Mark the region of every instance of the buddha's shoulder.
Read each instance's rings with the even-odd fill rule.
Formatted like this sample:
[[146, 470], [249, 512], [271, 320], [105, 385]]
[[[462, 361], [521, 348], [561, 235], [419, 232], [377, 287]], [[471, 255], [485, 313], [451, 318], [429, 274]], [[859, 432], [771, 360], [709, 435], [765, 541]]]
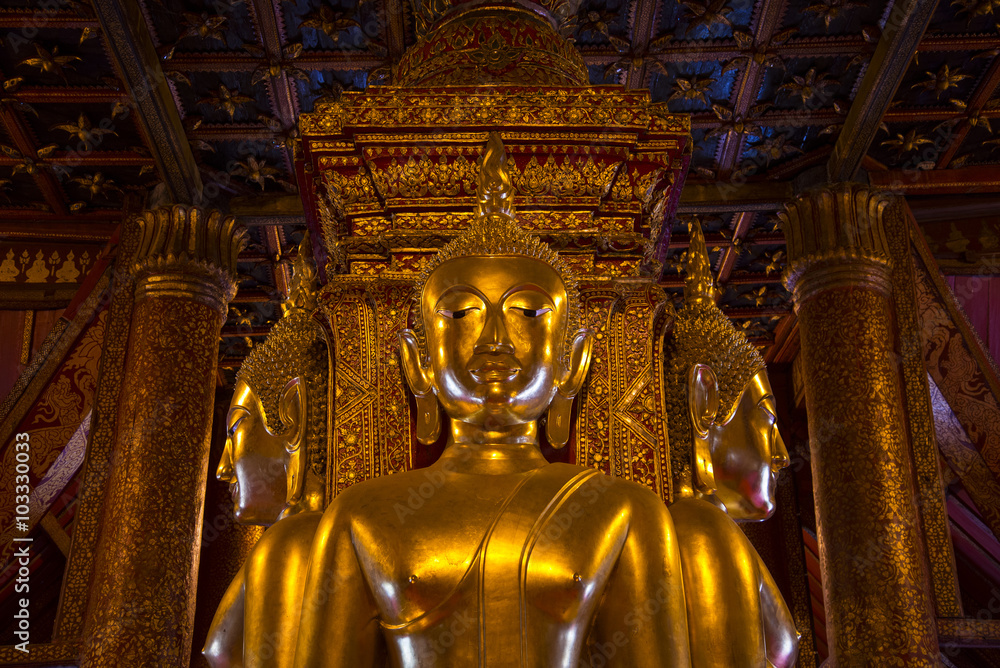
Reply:
[[290, 540], [304, 540], [311, 541], [314, 534], [324, 514], [320, 511], [305, 511], [283, 518], [267, 529], [261, 537], [257, 544], [278, 543], [286, 543]]
[[682, 532], [695, 532], [718, 537], [729, 542], [733, 537], [738, 537], [741, 543], [745, 535], [736, 522], [723, 510], [712, 504], [700, 499], [690, 498], [681, 498], [670, 506], [670, 511], [678, 530]]
[[324, 513], [317, 511], [299, 513], [282, 519], [266, 530], [254, 546], [253, 551], [253, 561], [259, 570], [269, 563], [286, 560], [290, 553], [309, 552]]
[[[381, 476], [356, 483], [340, 491], [329, 504], [326, 510], [327, 516], [340, 516], [346, 518], [361, 514], [368, 515], [384, 506], [390, 508], [401, 499], [405, 499], [407, 494], [419, 488], [433, 478], [428, 469], [414, 469]], [[440, 486], [440, 481], [434, 479], [433, 487]]]
[[669, 512], [660, 497], [647, 487], [631, 481], [613, 477], [590, 468], [566, 464], [551, 464], [550, 467], [562, 467], [561, 474], [567, 478], [581, 480], [577, 496], [594, 504], [600, 500], [604, 506], [615, 512], [625, 506], [635, 513], [657, 517], [668, 516]]

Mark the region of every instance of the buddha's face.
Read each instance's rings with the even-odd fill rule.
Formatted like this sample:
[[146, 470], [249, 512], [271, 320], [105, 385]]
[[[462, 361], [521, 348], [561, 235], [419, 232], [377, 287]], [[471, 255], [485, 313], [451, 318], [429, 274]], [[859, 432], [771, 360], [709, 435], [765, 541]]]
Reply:
[[234, 506], [234, 515], [239, 523], [266, 525], [274, 524], [286, 504], [287, 490], [285, 472], [288, 456], [283, 439], [271, 433], [265, 424], [261, 403], [254, 389], [241, 379], [237, 384], [227, 417], [227, 438], [224, 451], [216, 473], [218, 479], [229, 484]]
[[713, 425], [710, 430], [713, 464], [717, 489], [716, 495], [734, 519], [761, 520], [768, 518], [774, 511], [777, 474], [790, 463], [788, 454], [777, 427], [775, 400], [765, 370], [761, 370], [751, 379], [743, 393], [731, 419], [723, 425]]
[[489, 430], [534, 422], [545, 412], [552, 400], [562, 371], [561, 360], [568, 318], [568, 301], [566, 288], [557, 272], [546, 263], [527, 257], [511, 256], [457, 258], [444, 262], [430, 274], [420, 298], [430, 362], [431, 384], [440, 403], [452, 420], [480, 425]]

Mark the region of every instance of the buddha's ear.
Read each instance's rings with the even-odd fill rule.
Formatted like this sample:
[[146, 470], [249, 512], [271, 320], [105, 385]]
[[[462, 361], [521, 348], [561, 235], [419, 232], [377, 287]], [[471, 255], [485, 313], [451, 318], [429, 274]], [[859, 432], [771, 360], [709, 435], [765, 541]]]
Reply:
[[717, 416], [719, 408], [719, 395], [716, 375], [711, 368], [703, 364], [695, 364], [688, 371], [687, 382], [688, 416], [691, 422], [693, 451], [692, 456], [692, 481], [695, 489], [705, 495], [714, 494], [717, 490], [709, 436], [709, 431]]
[[431, 390], [431, 373], [421, 363], [420, 347], [415, 332], [410, 329], [404, 329], [399, 333], [401, 360], [403, 373], [412, 392], [418, 397], [425, 395]]
[[415, 333], [409, 329], [404, 329], [400, 334], [401, 365], [408, 384], [416, 399], [417, 411], [415, 434], [417, 439], [421, 444], [428, 445], [436, 442], [440, 434], [441, 426], [440, 408], [436, 396], [433, 392], [432, 375], [429, 370], [422, 365], [419, 346]]
[[302, 496], [306, 469], [306, 448], [302, 447], [305, 442], [308, 419], [306, 413], [306, 384], [299, 378], [293, 378], [283, 387], [278, 407], [280, 420], [285, 427], [284, 438], [285, 449], [290, 454], [286, 475], [287, 490], [286, 495], [286, 502], [290, 505], [298, 501]]
[[576, 396], [580, 391], [586, 378], [592, 358], [593, 344], [593, 336], [591, 332], [586, 330], [580, 330], [572, 342], [565, 376], [559, 387], [559, 393], [564, 397], [571, 398]]

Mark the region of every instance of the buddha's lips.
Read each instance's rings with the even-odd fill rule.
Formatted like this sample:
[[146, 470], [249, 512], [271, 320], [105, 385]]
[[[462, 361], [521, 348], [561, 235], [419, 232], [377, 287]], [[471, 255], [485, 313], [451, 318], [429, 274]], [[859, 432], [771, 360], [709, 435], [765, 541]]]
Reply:
[[505, 382], [513, 379], [521, 370], [520, 365], [494, 361], [488, 361], [481, 364], [476, 368], [468, 370], [478, 383]]
[[239, 485], [238, 481], [233, 481], [235, 482], [230, 483], [229, 487], [231, 498], [234, 502], [237, 501], [239, 490]]

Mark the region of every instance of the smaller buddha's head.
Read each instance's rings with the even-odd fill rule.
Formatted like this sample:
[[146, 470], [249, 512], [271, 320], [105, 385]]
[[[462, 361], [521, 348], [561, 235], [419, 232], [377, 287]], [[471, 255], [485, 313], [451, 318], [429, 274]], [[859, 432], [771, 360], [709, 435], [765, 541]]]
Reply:
[[[235, 390], [226, 419], [227, 441], [215, 476], [230, 485], [236, 520], [244, 524], [271, 525], [283, 515], [298, 509], [321, 509], [326, 452], [326, 414], [329, 360], [322, 329], [311, 319], [309, 306], [314, 304], [314, 298], [303, 298], [303, 280], [294, 280], [294, 289], [284, 316], [273, 328], [264, 342], [252, 350], [237, 375]], [[307, 239], [298, 250], [303, 263], [311, 254]]]
[[401, 336], [403, 371], [418, 401], [418, 438], [423, 442], [436, 440], [439, 429], [437, 421], [438, 402], [452, 421], [454, 437], [457, 425], [470, 425], [458, 431], [486, 440], [500, 437], [521, 425], [531, 425], [548, 412], [547, 437], [556, 446], [568, 440], [569, 413], [565, 410], [581, 387], [589, 366], [591, 337], [580, 328], [577, 286], [563, 260], [545, 244], [522, 230], [512, 218], [510, 177], [504, 168], [505, 154], [498, 136], [494, 132], [483, 160], [479, 214], [467, 230], [443, 249], [418, 280], [415, 330], [405, 330]]
[[777, 428], [776, 407], [763, 359], [757, 350], [715, 304], [713, 283], [703, 235], [696, 222], [692, 226], [685, 294], [685, 306], [679, 310], [672, 334], [666, 346], [666, 367], [668, 375], [669, 430], [675, 489], [677, 496], [701, 496], [722, 506], [735, 520], [763, 520], [774, 512], [777, 473], [788, 465], [788, 454]]

